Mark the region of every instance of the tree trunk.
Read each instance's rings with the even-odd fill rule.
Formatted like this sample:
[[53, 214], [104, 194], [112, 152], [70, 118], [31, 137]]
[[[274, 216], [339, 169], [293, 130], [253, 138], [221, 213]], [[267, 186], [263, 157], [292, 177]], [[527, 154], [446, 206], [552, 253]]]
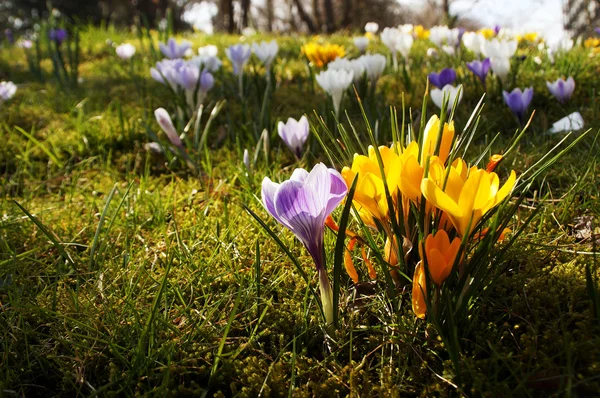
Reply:
[[329, 33], [333, 33], [335, 30], [335, 21], [334, 10], [332, 0], [324, 0], [324, 4], [326, 21], [325, 26], [326, 24], [326, 32]]
[[306, 12], [303, 7], [300, 1], [301, 0], [294, 0], [294, 5], [295, 3], [299, 15], [306, 25], [310, 33], [315, 33], [318, 31], [317, 30], [314, 23], [310, 17]]
[[274, 14], [273, 5], [274, 7], [273, 0], [266, 0], [266, 11], [267, 25], [267, 29], [268, 33], [273, 31]]
[[344, 11], [343, 18], [342, 22], [343, 28], [347, 28], [351, 26], [352, 24], [352, 16], [353, 4], [353, 0], [344, 0]]
[[319, 0], [312, 0], [312, 11], [316, 25], [318, 30], [322, 30], [323, 24], [321, 17], [322, 10], [321, 9], [321, 5]]
[[241, 29], [248, 27], [248, 22], [249, 12], [251, 0], [243, 0], [241, 1], [242, 11], [242, 24]]

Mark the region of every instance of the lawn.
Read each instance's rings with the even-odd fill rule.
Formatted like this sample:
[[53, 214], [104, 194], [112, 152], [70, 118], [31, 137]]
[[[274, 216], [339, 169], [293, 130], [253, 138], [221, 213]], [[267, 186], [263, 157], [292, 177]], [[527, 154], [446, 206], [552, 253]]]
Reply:
[[[329, 396], [592, 396], [600, 394], [600, 315], [598, 259], [600, 200], [597, 132], [600, 127], [599, 83], [600, 55], [579, 43], [552, 61], [535, 43], [521, 42], [506, 82], [489, 75], [485, 89], [464, 64], [475, 57], [463, 48], [463, 54], [428, 57], [429, 40], [416, 40], [407, 62], [394, 71], [390, 61], [375, 87], [356, 86], [362, 103], [347, 89], [337, 127], [328, 98], [314, 78], [321, 69], [309, 66], [300, 46], [312, 40], [343, 45], [351, 57], [359, 56], [350, 35], [337, 34], [332, 37], [185, 35], [194, 48], [215, 43], [224, 66], [214, 74], [214, 87], [207, 93], [200, 129], [188, 128], [186, 140], [202, 139], [187, 161], [170, 144], [154, 117], [153, 111], [161, 106], [171, 114], [178, 132], [185, 131], [184, 111], [168, 87], [150, 78], [150, 70], [160, 58], [157, 43], [167, 37], [162, 34], [80, 26], [78, 73], [71, 82], [59, 81], [44, 41], [40, 66], [43, 79], [28, 66], [28, 49], [6, 46], [0, 56], [0, 75], [19, 86], [14, 97], [0, 105], [3, 142], [0, 149], [0, 393], [5, 396]], [[325, 231], [325, 252], [339, 310], [334, 328], [323, 319], [313, 258], [292, 233], [274, 220], [261, 204], [261, 182], [265, 176], [276, 182], [287, 180], [297, 166], [310, 170], [320, 161], [340, 171], [352, 161], [351, 149], [336, 155], [353, 131], [366, 147], [371, 137], [380, 145], [390, 145], [400, 129], [417, 133], [420, 125], [441, 111], [430, 101], [423, 107], [428, 73], [454, 67], [465, 92], [453, 115], [457, 135], [471, 129], [470, 114], [478, 110], [477, 128], [464, 158], [470, 163], [506, 149], [520, 124], [503, 101], [502, 89], [533, 87], [534, 97], [526, 117], [536, 110], [520, 141], [506, 155], [498, 172], [503, 182], [514, 169], [518, 176], [564, 149], [569, 150], [502, 208], [515, 207], [508, 226], [518, 234], [502, 256], [491, 256], [485, 267], [498, 271], [471, 301], [467, 314], [449, 327], [453, 338], [448, 340], [430, 318], [417, 319], [411, 305], [411, 283], [388, 284], [385, 264], [371, 247], [368, 252], [378, 276], [371, 279], [359, 250], [353, 251], [360, 282], [354, 283], [343, 268], [334, 281], [338, 234]], [[279, 52], [267, 80], [265, 69], [254, 55], [246, 67], [242, 95], [225, 52], [227, 45], [277, 39]], [[307, 115], [312, 129], [304, 150], [297, 159], [278, 136], [276, 122]], [[547, 90], [545, 82], [572, 75], [577, 84], [572, 99], [561, 105]], [[576, 110], [582, 114], [586, 127], [572, 134], [547, 132], [554, 122]], [[347, 231], [363, 232], [365, 224], [347, 214], [344, 201], [332, 215], [338, 224], [349, 218]], [[131, 61], [117, 58], [114, 46], [127, 41], [138, 48]], [[386, 47], [375, 38], [368, 50], [390, 56]], [[289, 256], [252, 214], [256, 214], [289, 251]], [[155, 138], [161, 143], [162, 154], [147, 145]], [[385, 238], [373, 233], [373, 244], [383, 247]], [[248, 166], [243, 161], [245, 148], [249, 150]]]

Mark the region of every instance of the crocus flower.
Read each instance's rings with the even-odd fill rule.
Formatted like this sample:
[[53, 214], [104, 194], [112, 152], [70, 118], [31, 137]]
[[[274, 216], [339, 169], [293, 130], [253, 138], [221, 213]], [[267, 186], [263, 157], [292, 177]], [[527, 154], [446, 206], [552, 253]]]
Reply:
[[510, 58], [500, 57], [490, 57], [490, 63], [491, 69], [497, 77], [498, 76], [503, 81], [507, 76], [510, 71], [511, 66], [510, 62]]
[[317, 82], [325, 92], [331, 96], [333, 103], [335, 115], [339, 117], [340, 107], [344, 91], [351, 85], [354, 76], [352, 71], [340, 70], [329, 70], [320, 72], [316, 77]]
[[354, 37], [353, 41], [355, 46], [357, 47], [360, 53], [364, 53], [365, 52], [370, 40], [367, 36], [361, 36], [357, 37]]
[[135, 54], [136, 50], [135, 46], [131, 44], [127, 43], [117, 46], [115, 50], [118, 57], [124, 60], [128, 60], [129, 59]]
[[314, 260], [319, 279], [319, 284], [324, 313], [327, 324], [333, 324], [333, 294], [327, 274], [324, 253], [324, 225], [327, 218], [345, 197], [347, 193], [347, 187], [342, 177], [336, 170], [328, 168], [320, 162], [309, 173], [305, 170], [300, 168], [295, 170], [290, 179], [280, 184], [274, 183], [267, 176], [263, 179], [261, 192], [262, 202], [267, 211], [280, 223], [291, 231], [304, 245]]
[[482, 61], [477, 60], [467, 63], [467, 68], [485, 85], [486, 78], [491, 66], [491, 62], [489, 58], [487, 58]]
[[61, 28], [57, 28], [59, 29], [50, 29], [48, 33], [48, 40], [56, 42], [58, 46], [59, 45], [66, 40], [68, 36], [66, 30]]
[[513, 113], [518, 119], [521, 125], [523, 125], [525, 120], [524, 121], [525, 115], [530, 104], [533, 96], [533, 88], [531, 87], [522, 91], [520, 88], [516, 88], [511, 92], [503, 91], [504, 100], [507, 105]]
[[365, 65], [362, 60], [362, 57], [350, 60], [346, 58], [338, 58], [328, 64], [327, 70], [344, 70], [353, 73], [353, 81], [356, 82], [360, 81], [364, 77], [365, 71]]
[[5, 29], [5, 36], [7, 40], [10, 44], [13, 44], [14, 42], [14, 36], [12, 31], [10, 28], [6, 28], [8, 29]]
[[551, 133], [556, 133], [570, 131], [577, 131], [582, 129], [584, 125], [584, 120], [579, 112], [575, 112], [563, 118], [552, 124], [552, 128], [548, 131]]
[[439, 181], [429, 178], [424, 178], [421, 182], [421, 191], [425, 198], [434, 206], [444, 211], [461, 237], [466, 235], [470, 236], [486, 213], [504, 200], [511, 192], [516, 183], [516, 175], [513, 170], [504, 185], [500, 188], [499, 179], [496, 173], [487, 171], [483, 169], [470, 169], [465, 180], [462, 176], [458, 165], [464, 170], [467, 166], [458, 162], [451, 166], [447, 177]]
[[183, 41], [179, 45], [174, 38], [170, 38], [166, 44], [161, 42], [159, 45], [160, 50], [165, 57], [172, 59], [182, 58], [191, 46], [191, 43], [187, 41]]
[[207, 45], [198, 49], [198, 55], [190, 60], [198, 65], [202, 69], [207, 69], [211, 72], [215, 72], [221, 67], [222, 63], [217, 56], [218, 52], [218, 48], [213, 45]]
[[394, 69], [397, 70], [398, 67], [397, 62], [397, 57], [396, 53], [400, 52], [405, 59], [409, 57], [408, 56], [412, 47], [414, 40], [413, 35], [405, 33], [400, 30], [396, 28], [385, 28], [381, 35], [381, 39], [384, 44], [391, 51]]
[[451, 85], [455, 81], [456, 77], [456, 72], [451, 68], [444, 68], [441, 72], [437, 73], [433, 72], [428, 75], [430, 82], [438, 88], [442, 88], [447, 85]]
[[336, 44], [330, 44], [322, 45], [314, 42], [310, 42], [303, 45], [301, 48], [302, 53], [306, 56], [310, 63], [320, 68], [339, 58], [343, 57], [345, 53], [344, 47]]
[[421, 319], [425, 318], [427, 308], [426, 303], [427, 292], [426, 277], [425, 271], [423, 265], [421, 261], [419, 261], [415, 269], [413, 277], [412, 296], [412, 308], [414, 313], [417, 318]]
[[367, 22], [365, 26], [365, 32], [372, 34], [376, 34], [379, 29], [379, 24], [375, 22]]
[[243, 156], [243, 164], [245, 165], [247, 172], [251, 173], [251, 168], [249, 152], [248, 149], [244, 149]]
[[458, 95], [458, 99], [457, 103], [460, 103], [463, 93], [462, 85], [458, 85], [457, 87], [447, 84], [441, 89], [436, 88], [436, 89], [431, 90], [430, 95], [432, 101], [437, 107], [441, 109], [443, 101], [445, 97], [448, 99], [448, 110], [450, 110]]
[[455, 237], [451, 242], [445, 230], [439, 229], [435, 235], [431, 234], [426, 237], [424, 248], [424, 254], [427, 260], [427, 267], [432, 279], [435, 284], [439, 287], [449, 275], [454, 265], [461, 243], [460, 237]]
[[6, 101], [7, 101], [13, 97], [17, 90], [17, 87], [13, 82], [9, 81], [3, 81], [1, 82], [0, 83], [0, 104], [1, 104]]
[[237, 44], [231, 46], [226, 49], [226, 54], [233, 66], [233, 71], [234, 75], [239, 76], [243, 75], [243, 69], [248, 61], [251, 54], [251, 49], [249, 45]]
[[596, 27], [597, 28], [594, 28], [595, 33], [600, 35], [600, 28]]
[[155, 117], [157, 121], [161, 128], [173, 145], [183, 150], [183, 145], [181, 140], [174, 126], [170, 116], [168, 112], [163, 108], [159, 108], [154, 111]]
[[472, 52], [476, 55], [481, 54], [484, 42], [486, 41], [485, 37], [483, 34], [475, 32], [466, 32], [462, 37], [462, 41], [466, 48]]
[[564, 78], [560, 78], [553, 82], [546, 82], [548, 89], [553, 96], [562, 104], [566, 103], [571, 97], [575, 88], [575, 83], [573, 78], [569, 77], [566, 81]]
[[372, 82], [376, 82], [382, 74], [385, 68], [386, 64], [386, 57], [381, 54], [368, 54], [360, 57], [359, 60], [363, 63], [366, 74], [368, 79]]
[[309, 131], [309, 124], [306, 116], [302, 116], [298, 121], [290, 117], [285, 124], [280, 121], [277, 126], [279, 135], [281, 138], [298, 159], [301, 159], [303, 147], [308, 137]]
[[457, 28], [451, 29], [446, 26], [435, 26], [430, 29], [429, 39], [440, 48], [444, 44], [454, 47], [460, 44], [461, 39], [463, 31]]
[[186, 64], [185, 60], [179, 59], [164, 59], [155, 63], [155, 67], [150, 70], [151, 77], [155, 80], [163, 84], [168, 84], [174, 89], [176, 89], [180, 82], [180, 78], [179, 75], [181, 70]]
[[277, 43], [274, 39], [270, 42], [263, 41], [259, 44], [253, 42], [252, 49], [255, 54], [261, 61], [265, 66], [266, 69], [269, 70], [271, 64], [277, 55], [279, 48]]

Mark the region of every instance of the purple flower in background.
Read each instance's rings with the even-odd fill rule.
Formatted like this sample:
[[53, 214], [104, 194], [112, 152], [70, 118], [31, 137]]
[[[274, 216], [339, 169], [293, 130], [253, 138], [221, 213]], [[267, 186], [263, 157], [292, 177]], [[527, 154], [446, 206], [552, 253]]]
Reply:
[[151, 68], [150, 72], [153, 79], [163, 84], [168, 84], [174, 89], [179, 85], [180, 77], [180, 72], [182, 68], [186, 65], [185, 61], [181, 59], [176, 59], [172, 60], [168, 59], [164, 59], [157, 62], [154, 68]]
[[172, 59], [182, 58], [190, 47], [191, 47], [191, 43], [187, 41], [183, 41], [181, 44], [177, 44], [176, 40], [174, 38], [170, 38], [166, 44], [161, 42], [159, 45], [160, 50], [165, 57]]
[[233, 66], [233, 71], [234, 75], [239, 76], [243, 73], [243, 69], [248, 60], [251, 55], [251, 49], [249, 45], [237, 44], [231, 46], [226, 49], [226, 54]]
[[531, 87], [522, 91], [520, 88], [516, 88], [511, 92], [503, 91], [504, 100], [507, 105], [513, 113], [518, 119], [521, 125], [524, 125], [524, 118], [533, 96], [533, 88]]
[[319, 277], [321, 299], [327, 324], [331, 324], [333, 320], [333, 296], [326, 270], [324, 246], [324, 225], [327, 218], [346, 196], [347, 192], [347, 186], [341, 175], [336, 170], [328, 168], [320, 162], [309, 173], [303, 169], [299, 168], [294, 171], [290, 179], [280, 184], [274, 183], [267, 177], [263, 178], [261, 194], [264, 207], [278, 222], [293, 232], [296, 237], [302, 242], [314, 260]]
[[61, 28], [57, 28], [59, 29], [50, 29], [48, 33], [48, 40], [56, 42], [58, 46], [59, 45], [67, 39], [68, 35], [66, 30]]
[[441, 72], [437, 73], [433, 72], [429, 74], [429, 81], [438, 88], [442, 88], [447, 85], [451, 84], [455, 81], [456, 77], [456, 72], [451, 68], [444, 68]]
[[184, 63], [178, 71], [177, 79], [177, 83], [186, 90], [194, 90], [197, 86], [200, 75], [200, 69], [195, 65], [188, 63]]
[[458, 35], [457, 40], [455, 46], [458, 47], [459, 47], [461, 42], [462, 42], [462, 38], [464, 34], [466, 31], [466, 29], [461, 27], [462, 28], [458, 28]]
[[301, 158], [303, 147], [308, 137], [309, 131], [309, 124], [306, 116], [302, 116], [298, 121], [289, 117], [286, 123], [280, 121], [278, 124], [278, 133], [281, 138], [298, 159]]
[[596, 33], [600, 35], [600, 28], [596, 28], [594, 29], [595, 33]]
[[7, 40], [10, 44], [13, 44], [14, 42], [14, 36], [12, 31], [10, 28], [6, 28], [8, 29], [5, 29], [5, 36]]
[[547, 87], [551, 94], [562, 104], [566, 103], [571, 97], [575, 88], [575, 83], [573, 78], [569, 77], [566, 81], [564, 78], [560, 78], [553, 82], [546, 82]]
[[487, 58], [482, 61], [477, 60], [467, 63], [467, 67], [475, 76], [479, 78], [482, 83], [485, 87], [485, 82], [486, 78], [491, 66], [491, 62], [489, 58]]
[[497, 36], [499, 33], [501, 29], [501, 26], [499, 25], [495, 25], [494, 29], [493, 30], [495, 35]]

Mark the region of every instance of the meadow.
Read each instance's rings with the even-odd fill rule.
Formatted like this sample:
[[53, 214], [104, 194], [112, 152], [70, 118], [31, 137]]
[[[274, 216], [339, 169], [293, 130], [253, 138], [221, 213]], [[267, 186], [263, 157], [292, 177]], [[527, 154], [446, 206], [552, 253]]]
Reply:
[[[460, 43], [454, 52], [418, 37], [396, 70], [389, 49], [374, 33], [367, 51], [385, 56], [385, 69], [378, 79], [357, 81], [344, 91], [339, 113], [317, 80], [322, 67], [307, 61], [305, 43], [340, 44], [350, 59], [360, 55], [349, 32], [317, 37], [254, 34], [245, 36], [186, 34], [176, 39], [189, 41], [195, 56], [198, 48], [216, 44], [223, 65], [211, 74], [214, 81], [201, 100], [188, 98], [150, 72], [163, 57], [157, 44], [170, 38], [166, 32], [78, 26], [61, 44], [42, 34], [30, 49], [5, 43], [0, 56], [0, 76], [18, 85], [15, 95], [0, 104], [3, 143], [0, 147], [0, 395], [5, 396], [439, 396], [592, 396], [600, 394], [600, 292], [598, 262], [600, 199], [598, 156], [600, 54], [593, 39], [552, 54], [537, 39], [521, 39], [504, 78], [488, 74], [485, 87], [464, 63], [479, 58]], [[512, 169], [522, 182], [477, 225], [449, 233], [464, 249], [478, 287], [460, 312], [436, 303], [456, 304], [464, 296], [449, 289], [464, 283], [455, 252], [455, 272], [443, 283], [430, 270], [423, 284], [428, 312], [420, 313], [412, 277], [425, 235], [422, 218], [431, 214], [420, 192], [403, 219], [415, 217], [414, 248], [401, 245], [397, 272], [386, 244], [400, 236], [393, 216], [388, 231], [383, 216], [362, 217], [359, 178], [346, 180], [350, 200], [341, 202], [324, 236], [325, 269], [333, 285], [334, 321], [329, 320], [312, 253], [264, 209], [263, 177], [281, 183], [300, 167], [309, 171], [320, 162], [339, 171], [352, 164], [354, 151], [365, 155], [369, 144], [385, 146], [423, 141], [425, 123], [437, 113], [442, 133], [448, 106], [457, 136], [450, 157], [459, 152], [469, 165], [485, 166], [493, 154], [503, 154], [498, 173], [503, 184]], [[237, 43], [255, 43], [276, 40], [280, 49], [269, 68], [252, 54], [240, 83], [224, 50]], [[452, 67], [464, 91], [460, 100], [438, 108], [425, 94], [434, 90], [426, 76]], [[311, 124], [307, 142], [294, 154], [278, 135], [278, 122], [304, 115]], [[533, 87], [533, 99], [520, 122], [507, 105], [501, 90]], [[546, 82], [571, 75], [577, 83], [572, 97], [561, 104], [548, 90]], [[553, 123], [577, 110], [586, 124], [577, 131], [549, 133]], [[175, 138], [155, 117], [156, 108], [165, 108], [177, 132]], [[137, 52], [128, 60], [116, 56], [115, 47], [121, 43], [133, 43]], [[361, 250], [348, 251], [343, 237], [354, 230]], [[398, 205], [387, 185], [377, 206]], [[204, 83], [198, 74], [192, 86], [197, 92]], [[445, 139], [440, 134], [434, 146], [438, 152]], [[381, 169], [385, 160], [375, 150]]]

